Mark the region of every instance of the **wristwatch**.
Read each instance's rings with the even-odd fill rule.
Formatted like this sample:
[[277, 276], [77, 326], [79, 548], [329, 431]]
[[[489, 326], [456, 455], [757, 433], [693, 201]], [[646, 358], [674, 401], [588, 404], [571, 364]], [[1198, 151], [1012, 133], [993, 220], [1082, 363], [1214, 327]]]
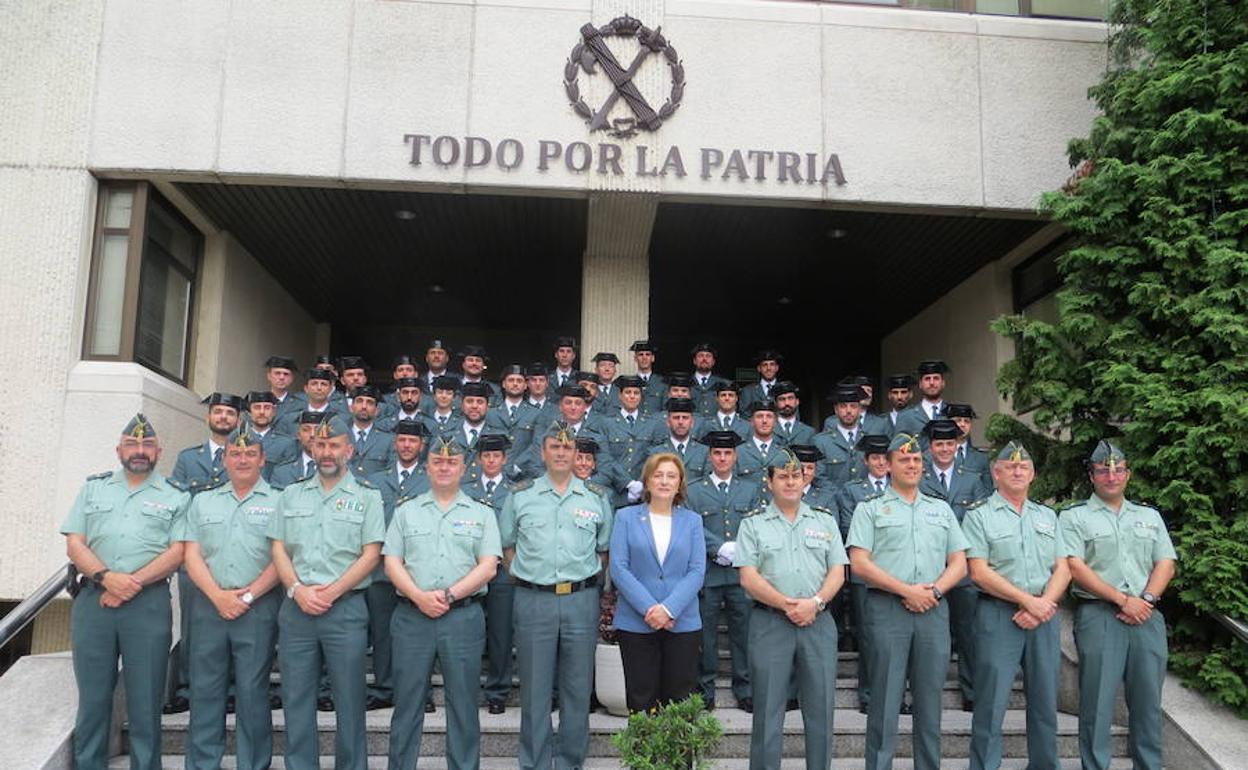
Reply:
[[443, 597], [448, 605], [454, 604], [456, 599], [453, 593], [450, 588], [443, 589]]
[[287, 598], [293, 599], [295, 592], [297, 588], [302, 586], [302, 582], [296, 581], [287, 589], [286, 594]]
[[944, 594], [937, 586], [933, 585], [931, 590], [934, 596], [938, 602], [944, 599]]
[[826, 607], [826, 603], [818, 594], [814, 594], [812, 598], [814, 598], [817, 604], [817, 611], [820, 612], [824, 611]]
[[255, 598], [251, 591], [248, 591], [240, 597], [243, 602], [248, 605], [252, 604]]
[[105, 568], [98, 571], [91, 576], [91, 581], [98, 585], [102, 584], [102, 581], [106, 575], [110, 571], [106, 568]]
[[1159, 599], [1159, 598], [1150, 592], [1146, 591], [1140, 595], [1141, 600], [1142, 599], [1151, 606], [1155, 606]]

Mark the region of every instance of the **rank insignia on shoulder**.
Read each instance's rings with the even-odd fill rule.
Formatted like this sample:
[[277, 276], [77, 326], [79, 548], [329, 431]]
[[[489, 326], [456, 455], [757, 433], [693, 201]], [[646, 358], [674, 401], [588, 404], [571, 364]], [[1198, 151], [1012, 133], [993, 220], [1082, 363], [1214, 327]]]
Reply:
[[974, 501], [964, 507], [968, 511], [973, 510], [981, 506], [986, 502], [988, 498], [983, 498], [979, 500]]
[[873, 491], [869, 494], [863, 498], [863, 502], [871, 501], [881, 497], [885, 494], [881, 491]]
[[512, 492], [518, 492], [532, 487], [534, 483], [534, 479], [527, 479], [515, 482], [512, 488]]
[[180, 491], [189, 491], [189, 488], [195, 486], [195, 482], [191, 482], [189, 486], [185, 483], [166, 476], [165, 480], [168, 485]]
[[595, 482], [586, 481], [585, 484], [586, 488], [598, 495], [607, 495], [611, 492], [607, 488]]
[[89, 481], [107, 479], [113, 475], [113, 471], [110, 470], [90, 475], [85, 479]]
[[355, 480], [358, 485], [368, 489], [377, 489], [377, 486], [366, 478], [362, 477], [356, 477]]
[[825, 514], [832, 515], [832, 511], [824, 506], [815, 505], [811, 505], [810, 508], [814, 511], [820, 512]]
[[766, 505], [762, 506], [759, 506], [745, 513], [745, 517], [748, 517], [760, 514], [766, 510]]

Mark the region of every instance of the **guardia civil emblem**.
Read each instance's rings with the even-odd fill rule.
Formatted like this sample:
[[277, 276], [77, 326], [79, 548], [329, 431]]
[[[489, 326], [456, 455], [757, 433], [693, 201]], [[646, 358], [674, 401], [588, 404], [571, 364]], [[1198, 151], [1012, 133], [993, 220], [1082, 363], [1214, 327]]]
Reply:
[[[580, 29], [582, 40], [573, 47], [564, 71], [565, 91], [574, 111], [588, 123], [591, 132], [602, 130], [616, 138], [630, 138], [642, 130], [653, 132], [675, 113], [681, 102], [684, 86], [684, 69], [676, 51], [662, 35], [659, 28], [652, 30], [626, 14], [601, 27], [587, 24]], [[664, 103], [656, 110], [632, 79], [651, 57], [659, 57], [668, 67], [670, 78], [670, 90]], [[599, 66], [612, 83], [613, 91], [597, 109], [592, 109], [582, 97], [578, 80], [581, 71], [593, 76]], [[608, 44], [609, 37], [635, 43], [635, 52], [627, 68], [621, 64]], [[611, 118], [612, 111], [622, 98], [632, 116]]]

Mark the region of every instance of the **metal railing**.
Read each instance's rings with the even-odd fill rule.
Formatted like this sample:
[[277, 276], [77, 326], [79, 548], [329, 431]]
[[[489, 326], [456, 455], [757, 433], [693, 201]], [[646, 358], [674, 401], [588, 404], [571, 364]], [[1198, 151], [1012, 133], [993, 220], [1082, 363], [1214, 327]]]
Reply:
[[4, 647], [40, 614], [50, 602], [69, 589], [71, 585], [76, 583], [78, 573], [73, 564], [67, 564], [55, 573], [30, 595], [0, 620], [0, 648]]
[[1210, 613], [1214, 618], [1242, 642], [1248, 644], [1248, 625], [1244, 621], [1235, 619], [1219, 613]]

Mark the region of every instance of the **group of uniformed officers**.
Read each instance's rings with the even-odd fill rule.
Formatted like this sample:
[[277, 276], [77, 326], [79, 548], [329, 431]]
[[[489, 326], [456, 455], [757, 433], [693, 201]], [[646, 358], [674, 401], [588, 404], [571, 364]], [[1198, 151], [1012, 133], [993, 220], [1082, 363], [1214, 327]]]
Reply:
[[[491, 715], [506, 710], [514, 646], [520, 685], [520, 768], [571, 770], [585, 764], [603, 574], [615, 510], [642, 497], [639, 473], [648, 456], [662, 452], [680, 457], [688, 483], [686, 504], [703, 520], [707, 565], [699, 598], [702, 626], [701, 693], [714, 709], [718, 625], [728, 625], [735, 705], [753, 714], [750, 768], [779, 768], [785, 709], [803, 710], [807, 770], [829, 769], [838, 650], [859, 651], [858, 701], [867, 718], [866, 768], [891, 768], [901, 713], [913, 714], [915, 768], [939, 768], [942, 691], [954, 649], [963, 708], [974, 713], [970, 767], [992, 769], [1001, 765], [1003, 717], [1020, 667], [1025, 691], [1029, 769], [1057, 768], [1058, 604], [1073, 594], [1080, 667], [1079, 745], [1084, 770], [1108, 768], [1115, 695], [1124, 683], [1134, 767], [1161, 769], [1160, 695], [1166, 660], [1165, 622], [1156, 607], [1173, 574], [1176, 555], [1160, 513], [1123, 497], [1131, 471], [1119, 447], [1101, 440], [1087, 461], [1093, 496], [1059, 514], [1027, 496], [1036, 471], [1026, 447], [1012, 442], [991, 457], [968, 440], [974, 409], [943, 399], [948, 366], [935, 360], [886, 379], [888, 410], [875, 414], [872, 381], [847, 377], [833, 391], [833, 413], [820, 429], [800, 421], [798, 387], [780, 377], [783, 356], [769, 349], [757, 355], [758, 381], [743, 388], [715, 374], [715, 348], [705, 343], [692, 350], [692, 372], [655, 373], [655, 348], [645, 340], [631, 345], [637, 375], [620, 376], [616, 354], [597, 353], [593, 371], [578, 371], [575, 340], [558, 338], [554, 365], [505, 366], [499, 383], [485, 381], [486, 351], [475, 345], [462, 348], [456, 375], [444, 342], [432, 340], [423, 361], [398, 356], [388, 394], [371, 385], [362, 359], [320, 357], [295, 393], [296, 362], [277, 355], [266, 361], [268, 388], [242, 397], [218, 392], [206, 399], [208, 438], [180, 453], [169, 478], [155, 470], [163, 448], [154, 425], [140, 413], [123, 428], [116, 452], [122, 468], [88, 478], [61, 529], [82, 579], [72, 610], [73, 656], [80, 698], [73, 750], [78, 770], [105, 769], [118, 657], [125, 683], [132, 768], [160, 768], [161, 712], [190, 710], [188, 770], [221, 768], [227, 710], [236, 713], [237, 768], [263, 770], [272, 762], [272, 708], [284, 708], [287, 769], [318, 768], [317, 709], [335, 712], [335, 768], [366, 767], [365, 711], [393, 706], [389, 751], [391, 770], [415, 769], [435, 662], [445, 687], [448, 767], [471, 770], [480, 766], [479, 696]], [[179, 573], [181, 630], [167, 690], [172, 636], [169, 578]], [[275, 657], [281, 674], [280, 696], [269, 688]]]

